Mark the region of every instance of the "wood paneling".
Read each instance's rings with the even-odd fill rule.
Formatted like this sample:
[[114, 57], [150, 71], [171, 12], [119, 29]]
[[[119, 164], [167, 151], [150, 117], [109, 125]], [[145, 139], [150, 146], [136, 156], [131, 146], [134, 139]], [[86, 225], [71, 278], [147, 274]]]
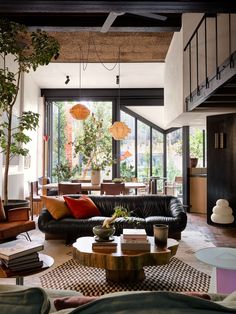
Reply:
[[[235, 219], [236, 217], [236, 142], [235, 138], [236, 132], [236, 114], [226, 114], [224, 115], [211, 116], [207, 117], [207, 165], [208, 171], [207, 178], [207, 223], [212, 224], [210, 217], [212, 213], [212, 210], [215, 205], [217, 200], [221, 198], [227, 199], [231, 208], [233, 209]], [[216, 145], [215, 140], [216, 135], [220, 136], [220, 132], [224, 134], [224, 142], [222, 148]], [[236, 225], [235, 221], [233, 225]]]
[[207, 178], [205, 177], [196, 176], [192, 176], [191, 178], [190, 176], [190, 201], [191, 209], [190, 211], [194, 213], [205, 213], [206, 215], [207, 209]]

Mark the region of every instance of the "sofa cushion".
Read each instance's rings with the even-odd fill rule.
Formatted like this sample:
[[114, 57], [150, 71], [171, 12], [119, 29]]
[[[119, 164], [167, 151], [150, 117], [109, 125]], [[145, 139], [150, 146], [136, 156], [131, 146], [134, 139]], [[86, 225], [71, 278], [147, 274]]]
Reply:
[[25, 290], [8, 292], [0, 292], [0, 304], [1, 314], [27, 314], [38, 313], [45, 314], [49, 313], [50, 308], [50, 304], [47, 296], [43, 289], [39, 288], [30, 288]]
[[65, 201], [67, 204], [73, 216], [78, 219], [89, 218], [95, 216], [101, 216], [101, 214], [99, 210], [92, 200], [88, 197], [86, 196], [82, 196], [78, 199], [76, 199], [66, 196], [64, 196]]
[[45, 206], [48, 210], [54, 219], [58, 220], [59, 219], [66, 217], [71, 216], [71, 212], [68, 207], [66, 203], [62, 197], [42, 196], [42, 200]]

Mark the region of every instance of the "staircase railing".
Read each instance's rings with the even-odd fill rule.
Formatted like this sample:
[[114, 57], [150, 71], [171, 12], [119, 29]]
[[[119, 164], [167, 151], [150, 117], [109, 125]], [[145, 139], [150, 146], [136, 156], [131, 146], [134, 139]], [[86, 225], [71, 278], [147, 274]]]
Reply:
[[[210, 94], [212, 92], [211, 83], [214, 80], [221, 80], [221, 73], [228, 67], [233, 69], [235, 65], [236, 55], [232, 50], [232, 29], [231, 14], [226, 14], [228, 23], [228, 29], [227, 33], [228, 39], [228, 58], [222, 63], [224, 64], [219, 64], [219, 50], [221, 46], [219, 42], [220, 38], [219, 36], [218, 15], [216, 14], [213, 15], [205, 14], [200, 21], [197, 26], [195, 30], [184, 48], [184, 53], [187, 54], [189, 72], [188, 70], [189, 94], [185, 99], [186, 103], [186, 108], [188, 112], [193, 109], [200, 104], [201, 100], [202, 102], [207, 93], [206, 90], [209, 89], [208, 93]], [[208, 45], [208, 19], [214, 19], [215, 21], [214, 25], [215, 55], [209, 52]], [[205, 46], [203, 48], [204, 54], [199, 54], [199, 33], [201, 27], [201, 33], [203, 29], [204, 40], [200, 42]], [[211, 58], [215, 57], [215, 69], [210, 74], [209, 72], [208, 64], [210, 59]], [[204, 67], [204, 75], [205, 77], [204, 82], [200, 82], [199, 75], [200, 67], [202, 72], [202, 67]]]

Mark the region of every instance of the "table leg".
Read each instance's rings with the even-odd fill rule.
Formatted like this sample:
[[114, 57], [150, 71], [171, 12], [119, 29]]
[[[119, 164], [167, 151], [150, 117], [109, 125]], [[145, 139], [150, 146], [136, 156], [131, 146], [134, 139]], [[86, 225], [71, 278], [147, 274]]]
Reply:
[[116, 282], [116, 283], [121, 282], [141, 281], [143, 281], [145, 278], [145, 274], [143, 269], [139, 269], [141, 270], [106, 270], [106, 277], [107, 281]]

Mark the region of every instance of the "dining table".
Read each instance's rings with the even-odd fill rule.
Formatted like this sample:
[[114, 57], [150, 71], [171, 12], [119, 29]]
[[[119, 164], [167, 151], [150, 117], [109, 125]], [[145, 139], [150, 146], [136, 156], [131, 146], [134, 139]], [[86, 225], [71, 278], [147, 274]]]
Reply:
[[[96, 191], [100, 191], [101, 189], [101, 184], [97, 185], [87, 182], [83, 182], [79, 184], [81, 184], [81, 187], [82, 191], [88, 191], [86, 192]], [[127, 195], [130, 189], [136, 189], [134, 190], [141, 189], [145, 189], [146, 187], [147, 186], [143, 183], [139, 182], [125, 182], [125, 190], [128, 192], [126, 193]], [[54, 189], [54, 190], [58, 189], [58, 183], [50, 183], [42, 185], [42, 195], [47, 195], [47, 190]], [[72, 184], [70, 185], [77, 184], [79, 183], [67, 182], [62, 182], [60, 183]], [[116, 184], [120, 184], [118, 183], [113, 183]]]

